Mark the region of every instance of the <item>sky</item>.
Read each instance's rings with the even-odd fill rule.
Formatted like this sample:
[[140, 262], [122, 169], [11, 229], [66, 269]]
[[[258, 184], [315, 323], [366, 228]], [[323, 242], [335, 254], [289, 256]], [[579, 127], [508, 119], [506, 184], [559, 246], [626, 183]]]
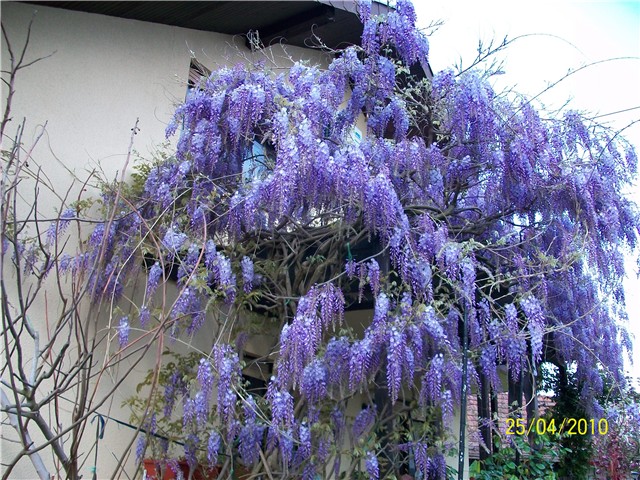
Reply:
[[[533, 97], [569, 72], [595, 62], [601, 63], [581, 69], [541, 95], [538, 99], [550, 110], [561, 108], [568, 100], [570, 108], [586, 112], [590, 116], [619, 130], [624, 129], [623, 135], [636, 146], [640, 157], [640, 1], [594, 0], [569, 1], [565, 0], [513, 1], [485, 0], [481, 2], [466, 0], [450, 0], [446, 2], [414, 0], [419, 26], [426, 28], [434, 22], [443, 21], [443, 25], [430, 35], [429, 61], [434, 73], [461, 62], [468, 66], [475, 58], [480, 40], [486, 45], [492, 40], [499, 42], [506, 37], [513, 39], [522, 35], [528, 35], [514, 41], [499, 57], [504, 63], [502, 75], [494, 77], [496, 90], [512, 87], [520, 93]], [[635, 337], [634, 364], [627, 363], [628, 372], [635, 378], [640, 377], [640, 283], [635, 274], [636, 270], [630, 258], [625, 286], [629, 319], [627, 326]], [[629, 194], [640, 204], [640, 178]]]

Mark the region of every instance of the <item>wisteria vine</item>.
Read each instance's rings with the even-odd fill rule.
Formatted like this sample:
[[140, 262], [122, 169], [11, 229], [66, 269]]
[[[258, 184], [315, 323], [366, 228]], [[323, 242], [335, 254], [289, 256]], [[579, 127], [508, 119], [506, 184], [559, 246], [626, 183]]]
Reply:
[[[501, 388], [500, 366], [508, 367], [508, 380], [534, 374], [541, 361], [574, 366], [584, 387], [582, 400], [593, 409], [603, 373], [622, 383], [622, 355], [631, 342], [618, 321], [624, 317], [623, 250], [636, 247], [639, 225], [636, 206], [622, 194], [636, 172], [636, 153], [621, 138], [572, 111], [552, 120], [543, 119], [530, 102], [498, 95], [481, 73], [446, 70], [429, 79], [409, 75], [409, 67], [427, 63], [428, 42], [416, 27], [413, 5], [400, 0], [387, 16], [374, 16], [366, 2], [359, 4], [364, 30], [362, 43], [337, 52], [326, 69], [297, 62], [286, 74], [258, 65], [241, 64], [216, 70], [188, 95], [166, 130], [169, 137], [179, 134], [175, 153], [148, 166], [141, 186], [126, 200], [106, 192], [104, 204], [127, 213], [96, 228], [88, 243], [107, 246], [102, 267], [94, 273], [95, 295], [120, 296], [127, 282], [136, 277], [142, 253], [147, 253], [146, 292], [138, 317], [145, 329], [155, 320], [173, 336], [209, 328], [207, 312], [214, 305], [225, 305], [230, 312], [263, 312], [265, 325], [276, 326], [280, 337], [273, 349], [275, 366], [265, 397], [255, 398], [243, 387], [241, 352], [231, 344], [215, 345], [211, 358], [202, 358], [194, 384], [167, 386], [166, 415], [179, 397], [183, 399], [184, 429], [211, 421], [214, 428], [194, 430], [209, 462], [218, 462], [219, 453], [237, 451], [243, 464], [257, 469], [269, 467], [305, 479], [350, 468], [340, 458], [347, 451], [360, 462], [354, 466], [375, 480], [390, 470], [392, 457], [411, 453], [423, 478], [443, 478], [446, 432], [460, 397], [462, 377], [462, 328], [467, 324], [470, 350], [468, 383], [487, 379], [494, 389]], [[157, 287], [175, 281], [180, 294], [167, 317], [156, 313]], [[345, 320], [345, 312], [367, 302], [371, 304], [370, 322], [359, 329]], [[130, 342], [133, 314], [116, 326], [120, 345]], [[432, 420], [433, 428], [416, 427], [414, 412]], [[362, 140], [354, 139], [356, 125], [366, 125]], [[356, 402], [365, 403], [359, 414], [347, 409]], [[404, 434], [389, 437], [390, 425]], [[230, 335], [242, 333], [241, 321]]]

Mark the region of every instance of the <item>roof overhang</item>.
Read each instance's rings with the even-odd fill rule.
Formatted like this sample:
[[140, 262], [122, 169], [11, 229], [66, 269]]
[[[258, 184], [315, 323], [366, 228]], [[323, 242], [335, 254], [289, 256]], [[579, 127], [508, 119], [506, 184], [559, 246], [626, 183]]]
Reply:
[[[311, 48], [326, 47], [333, 50], [338, 50], [354, 44], [360, 44], [363, 26], [357, 13], [357, 3], [352, 0], [316, 0], [256, 1], [234, 0], [201, 1], [179, 0], [153, 1], [26, 1], [20, 2], [30, 4], [103, 15], [205, 31], [245, 36], [248, 46], [255, 46], [248, 37], [248, 32], [257, 32], [262, 47], [279, 42], [298, 47]], [[433, 76], [430, 65], [416, 65], [411, 66], [411, 73], [420, 77], [425, 75], [429, 78]], [[388, 13], [391, 9], [384, 3], [372, 1], [372, 14]]]
[[182, 1], [27, 1], [23, 3], [111, 16], [141, 21], [233, 35], [246, 35], [249, 31], [258, 32], [261, 42], [266, 46], [276, 41], [299, 47], [317, 47], [319, 38], [326, 47], [333, 49], [343, 48], [350, 44], [359, 44], [363, 28], [356, 12], [355, 2], [346, 1]]

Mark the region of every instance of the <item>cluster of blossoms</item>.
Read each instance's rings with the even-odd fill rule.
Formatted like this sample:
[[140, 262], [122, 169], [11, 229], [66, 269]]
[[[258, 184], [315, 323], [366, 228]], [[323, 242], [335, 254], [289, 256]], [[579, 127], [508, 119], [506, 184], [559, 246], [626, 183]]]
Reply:
[[118, 339], [120, 347], [122, 348], [127, 345], [129, 341], [129, 337], [130, 329], [129, 320], [127, 316], [120, 318], [118, 329]]
[[[554, 121], [543, 120], [528, 101], [508, 102], [479, 73], [444, 71], [427, 80], [412, 80], [428, 104], [414, 105], [399, 84], [400, 72], [427, 60], [427, 41], [415, 26], [415, 11], [408, 0], [398, 0], [396, 10], [385, 17], [373, 16], [367, 3], [360, 4], [364, 29], [362, 45], [345, 48], [324, 70], [297, 62], [286, 74], [241, 65], [216, 71], [180, 105], [167, 132], [171, 136], [182, 126], [175, 155], [154, 165], [145, 180], [140, 210], [98, 226], [88, 242], [103, 252], [95, 292], [119, 296], [140, 239], [143, 221], [153, 225], [159, 251], [148, 272], [145, 300], [150, 306], [159, 284], [169, 278], [174, 265], [180, 292], [168, 319], [192, 334], [205, 325], [207, 308], [220, 301], [241, 310], [254, 290], [273, 303], [279, 308], [281, 325], [274, 376], [268, 383], [264, 404], [257, 405], [243, 390], [238, 352], [228, 345], [215, 346], [213, 368], [205, 361], [197, 371], [199, 392], [184, 396], [185, 427], [212, 415], [214, 390], [218, 430], [205, 432], [209, 460], [236, 445], [245, 464], [256, 464], [261, 449], [279, 459], [284, 469], [312, 479], [344, 442], [347, 398], [383, 390], [389, 407], [416, 400], [420, 408], [437, 412], [445, 428], [460, 397], [461, 384], [484, 378], [495, 389], [500, 388], [499, 365], [506, 365], [513, 381], [543, 360], [565, 365], [575, 361], [587, 405], [597, 392], [601, 365], [621, 381], [622, 330], [616, 322], [622, 305], [623, 249], [636, 245], [639, 224], [635, 206], [621, 194], [635, 172], [636, 156], [610, 133], [587, 123], [573, 111]], [[286, 250], [294, 234], [313, 238], [314, 249], [335, 237], [378, 244], [378, 253], [366, 258], [341, 255], [319, 282], [304, 283], [315, 274], [312, 259], [327, 268], [324, 255]], [[425, 478], [443, 478], [444, 456], [432, 434], [416, 434], [415, 441], [396, 448], [410, 450]], [[373, 443], [383, 405], [369, 404], [352, 423], [351, 438]], [[356, 301], [370, 300], [374, 304], [371, 322], [358, 332], [343, 319], [356, 280], [360, 283]], [[255, 162], [255, 142], [265, 147], [262, 174], [247, 178], [247, 162]], [[377, 478], [387, 462], [369, 450], [364, 463], [370, 478]], [[463, 333], [469, 336], [468, 378], [463, 378]], [[358, 120], [367, 123], [364, 138], [355, 142], [352, 135]], [[169, 413], [180, 385], [179, 380], [166, 393]], [[120, 344], [128, 342], [129, 321], [119, 326]], [[140, 309], [140, 323], [150, 322], [148, 304]]]

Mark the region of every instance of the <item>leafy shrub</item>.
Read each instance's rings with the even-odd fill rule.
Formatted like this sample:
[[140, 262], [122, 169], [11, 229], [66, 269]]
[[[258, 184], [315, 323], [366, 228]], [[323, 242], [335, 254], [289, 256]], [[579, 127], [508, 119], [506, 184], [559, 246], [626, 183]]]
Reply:
[[[562, 447], [558, 437], [552, 438], [546, 435], [536, 436], [532, 447], [525, 437], [517, 436], [509, 437], [506, 441], [496, 434], [495, 439], [495, 453], [483, 461], [474, 461], [470, 466], [470, 478], [477, 480], [520, 480], [524, 479], [535, 480], [555, 480], [559, 478], [554, 470], [554, 464], [559, 461], [563, 454], [569, 453], [568, 449]], [[519, 455], [519, 462], [515, 461], [517, 452]]]
[[632, 472], [640, 471], [640, 404], [636, 401], [628, 404], [616, 404], [607, 409], [608, 431], [606, 435], [599, 435], [594, 438], [594, 455], [592, 462], [596, 472], [596, 478], [600, 479], [621, 480], [631, 478]]

